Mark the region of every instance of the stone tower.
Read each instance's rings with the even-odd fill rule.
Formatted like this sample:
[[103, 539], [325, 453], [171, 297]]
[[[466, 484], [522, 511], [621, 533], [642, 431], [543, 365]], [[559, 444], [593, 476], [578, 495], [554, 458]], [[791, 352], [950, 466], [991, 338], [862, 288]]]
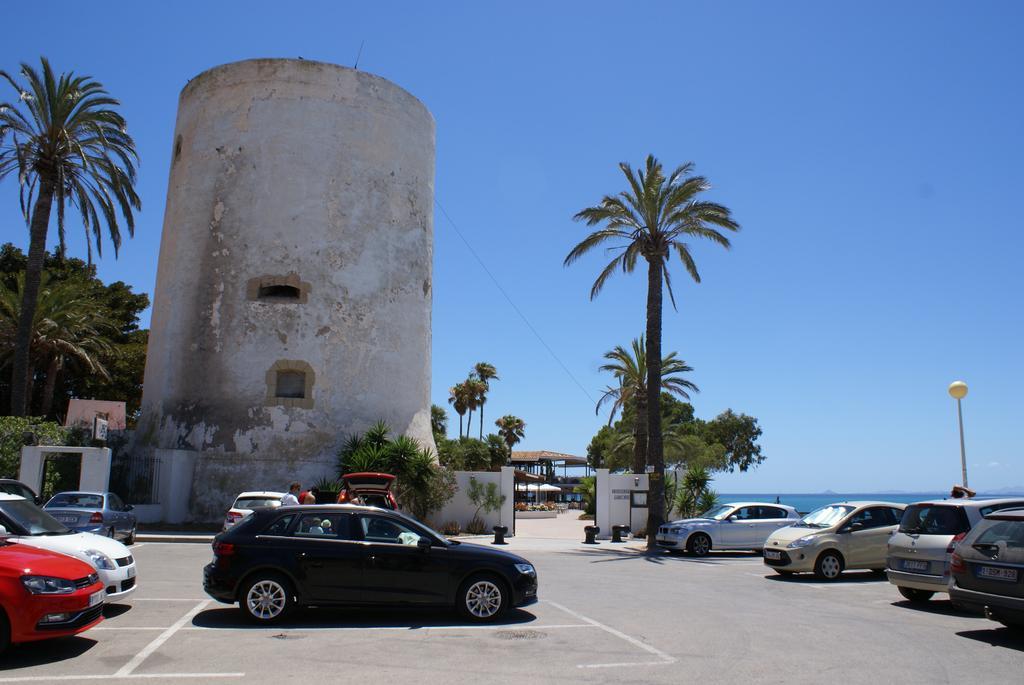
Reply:
[[379, 419], [431, 449], [430, 407], [432, 231], [435, 135], [433, 117], [419, 100], [381, 77], [331, 64], [291, 59], [255, 59], [216, 67], [192, 79], [180, 95], [154, 301], [137, 448], [152, 450], [175, 467], [171, 478], [165, 462], [160, 494], [182, 503], [191, 519], [210, 520], [220, 517], [236, 492], [248, 489], [285, 489], [290, 479], [309, 484], [323, 475], [335, 475], [335, 454], [346, 434], [364, 430]]

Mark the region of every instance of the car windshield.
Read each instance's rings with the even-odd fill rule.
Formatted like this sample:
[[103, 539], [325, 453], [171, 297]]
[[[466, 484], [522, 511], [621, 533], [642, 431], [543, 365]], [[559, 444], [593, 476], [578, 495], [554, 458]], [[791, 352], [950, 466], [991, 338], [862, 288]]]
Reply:
[[901, 519], [899, 532], [932, 535], [947, 535], [954, 536], [970, 529], [970, 525], [961, 507], [953, 505], [933, 504], [913, 504], [906, 509]]
[[103, 509], [103, 496], [98, 494], [78, 493], [61, 493], [56, 495], [45, 505], [47, 508], [56, 507], [68, 507], [98, 509]]
[[829, 505], [813, 511], [801, 519], [797, 526], [816, 528], [828, 528], [833, 526], [854, 510], [856, 507], [849, 505]]
[[8, 519], [28, 535], [65, 535], [73, 532], [50, 515], [27, 500], [0, 501], [0, 511]]
[[281, 505], [280, 498], [260, 497], [253, 497], [251, 498], [240, 498], [236, 500], [233, 508], [240, 509], [252, 509], [268, 507], [277, 507]]
[[719, 505], [708, 510], [700, 514], [699, 518], [704, 518], [708, 519], [721, 520], [725, 518], [735, 508], [731, 505]]

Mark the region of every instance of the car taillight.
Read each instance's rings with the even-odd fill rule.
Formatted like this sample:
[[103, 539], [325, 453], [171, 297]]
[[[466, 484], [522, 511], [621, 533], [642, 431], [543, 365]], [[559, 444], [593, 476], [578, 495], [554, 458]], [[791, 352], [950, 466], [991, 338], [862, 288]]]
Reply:
[[351, 500], [351, 496], [348, 490], [343, 490], [340, 494], [338, 498], [338, 503], [347, 503]]
[[103, 516], [101, 512], [93, 512], [90, 517], [89, 523], [103, 523]]
[[229, 543], [215, 541], [212, 546], [213, 550], [215, 556], [222, 557], [233, 556], [236, 551], [236, 545]]
[[242, 514], [235, 512], [228, 512], [227, 517], [226, 516], [228, 522], [234, 523], [243, 518]]
[[953, 537], [947, 547], [946, 552], [949, 554], [953, 553], [958, 543], [964, 539], [967, 533], [965, 532], [961, 532]]
[[951, 560], [950, 568], [952, 572], [961, 572], [961, 573], [965, 571], [965, 566], [963, 560], [961, 556], [954, 552], [952, 555]]

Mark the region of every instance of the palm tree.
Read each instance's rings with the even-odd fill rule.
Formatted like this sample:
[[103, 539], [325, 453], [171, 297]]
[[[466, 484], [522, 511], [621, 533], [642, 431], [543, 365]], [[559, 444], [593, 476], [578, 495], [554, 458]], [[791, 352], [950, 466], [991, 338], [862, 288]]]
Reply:
[[460, 383], [450, 388], [450, 395], [448, 401], [459, 416], [460, 419], [459, 434], [460, 439], [463, 434], [463, 418], [468, 408], [464, 383]]
[[483, 409], [486, 402], [486, 396], [489, 391], [489, 384], [491, 380], [500, 380], [494, 366], [486, 362], [480, 362], [475, 365], [472, 375], [484, 384], [484, 389], [479, 398], [480, 420], [479, 436], [482, 441], [483, 438]]
[[[595, 298], [607, 280], [617, 269], [631, 274], [641, 256], [647, 263], [646, 359], [651, 360], [647, 367], [648, 443], [647, 463], [653, 466], [650, 483], [648, 531], [655, 531], [664, 520], [664, 460], [660, 421], [662, 302], [663, 281], [674, 307], [675, 301], [668, 267], [673, 250], [695, 282], [701, 281], [686, 238], [708, 239], [726, 248], [730, 245], [728, 238], [715, 227], [733, 231], [740, 230], [727, 207], [697, 198], [711, 187], [704, 177], [691, 175], [694, 165], [689, 162], [677, 168], [666, 177], [661, 164], [653, 155], [648, 155], [645, 170], [635, 172], [626, 162], [619, 165], [629, 184], [629, 189], [614, 196], [605, 196], [598, 205], [583, 209], [573, 218], [590, 226], [603, 225], [576, 245], [565, 258], [564, 264], [569, 265], [597, 246], [610, 242], [619, 253], [601, 272], [591, 288], [590, 298]], [[654, 536], [648, 535], [648, 549], [655, 547]]]
[[[635, 420], [633, 430], [633, 473], [643, 473], [646, 467], [648, 422], [646, 385], [647, 381], [646, 357], [644, 335], [632, 341], [632, 353], [619, 345], [603, 356], [610, 362], [601, 366], [598, 370], [611, 372], [619, 383], [618, 387], [609, 386], [596, 404], [595, 414], [605, 402], [612, 401], [612, 407], [609, 417], [609, 426], [613, 422], [615, 415], [627, 405], [635, 407]], [[699, 387], [678, 375], [694, 370], [682, 360], [677, 358], [674, 350], [662, 359], [661, 390], [689, 399], [688, 391], [699, 392]]]
[[468, 410], [468, 416], [466, 432], [466, 437], [469, 437], [471, 430], [473, 412], [479, 408], [482, 412], [482, 407], [487, 388], [487, 384], [471, 375], [462, 383], [465, 387], [466, 399]]
[[78, 208], [85, 229], [90, 262], [93, 241], [98, 254], [102, 255], [102, 227], [104, 223], [117, 255], [121, 240], [117, 212], [123, 215], [129, 236], [134, 234], [133, 210], [141, 210], [141, 203], [134, 189], [137, 156], [132, 138], [127, 133], [125, 120], [113, 109], [121, 103], [110, 97], [101, 84], [87, 76], [77, 76], [70, 72], [56, 76], [46, 58], [41, 59], [42, 73], [23, 62], [20, 72], [28, 84], [23, 86], [4, 70], [0, 74], [16, 91], [18, 98], [13, 104], [0, 102], [0, 179], [17, 172], [22, 211], [29, 226], [30, 240], [25, 281], [14, 348], [11, 395], [11, 414], [24, 416], [29, 377], [31, 335], [38, 297], [51, 208], [56, 205], [60, 255], [65, 253], [65, 211], [68, 204]]
[[508, 447], [509, 457], [511, 460], [512, 450], [513, 446], [523, 439], [525, 432], [525, 422], [520, 418], [513, 415], [507, 415], [496, 420], [495, 424], [498, 428], [499, 434], [505, 442]]
[[[109, 380], [109, 375], [100, 357], [111, 352], [108, 340], [118, 330], [109, 322], [106, 310], [86, 294], [89, 290], [78, 280], [54, 281], [44, 274], [41, 283], [30, 336], [31, 357], [46, 368], [40, 413], [44, 416], [50, 416], [57, 376], [69, 362], [81, 364], [90, 372]], [[25, 274], [17, 274], [14, 289], [0, 283], [0, 359], [9, 359], [13, 354], [22, 304]]]

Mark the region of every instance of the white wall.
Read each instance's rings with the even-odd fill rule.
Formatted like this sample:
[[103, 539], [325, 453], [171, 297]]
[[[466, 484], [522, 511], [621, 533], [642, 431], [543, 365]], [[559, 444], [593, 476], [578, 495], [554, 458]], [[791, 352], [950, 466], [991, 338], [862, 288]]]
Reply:
[[612, 525], [629, 525], [632, 532], [644, 528], [647, 520], [647, 508], [638, 508], [630, 509], [630, 491], [645, 491], [649, 489], [648, 474], [610, 474], [609, 469], [598, 469], [596, 487], [596, 523], [600, 528], [599, 539], [610, 539]]
[[470, 480], [475, 478], [480, 484], [495, 483], [507, 498], [499, 511], [491, 512], [480, 512], [480, 516], [485, 522], [489, 534], [494, 525], [508, 526], [510, 536], [513, 526], [514, 500], [514, 469], [510, 467], [503, 467], [501, 472], [455, 471], [458, 490], [452, 500], [439, 512], [432, 515], [432, 523], [439, 527], [450, 521], [457, 521], [464, 529], [473, 517], [476, 507], [468, 498]]
[[27, 446], [22, 448], [19, 475], [19, 480], [27, 485], [41, 495], [44, 461], [47, 454], [62, 453], [81, 454], [81, 463], [79, 489], [85, 491], [104, 492], [108, 490], [111, 464], [111, 450], [107, 448], [87, 447], [38, 446]]

